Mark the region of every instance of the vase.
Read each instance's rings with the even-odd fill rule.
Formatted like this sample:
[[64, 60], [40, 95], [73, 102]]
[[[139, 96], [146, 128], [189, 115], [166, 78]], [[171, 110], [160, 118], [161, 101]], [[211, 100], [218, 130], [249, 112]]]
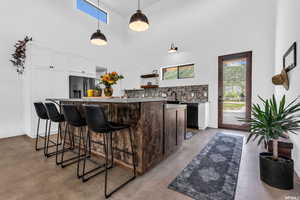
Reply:
[[107, 86], [106, 88], [105, 86], [104, 93], [106, 97], [111, 97], [113, 94], [113, 88], [111, 86]]
[[102, 95], [102, 90], [100, 89], [96, 89], [94, 92], [94, 96], [97, 97], [101, 97]]

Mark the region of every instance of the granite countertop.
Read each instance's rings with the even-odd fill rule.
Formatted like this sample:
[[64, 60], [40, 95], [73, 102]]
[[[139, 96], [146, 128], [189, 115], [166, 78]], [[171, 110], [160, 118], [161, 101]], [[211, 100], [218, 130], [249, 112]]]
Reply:
[[81, 102], [95, 102], [112, 103], [135, 103], [150, 102], [154, 102], [167, 101], [167, 99], [163, 98], [126, 98], [128, 99], [122, 98], [86, 98], [78, 99], [60, 98], [48, 98], [45, 100], [50, 101], [64, 101]]
[[195, 103], [199, 103], [197, 104], [203, 103], [207, 103], [210, 101], [206, 100], [202, 100], [198, 101], [184, 101], [180, 103], [188, 103], [186, 104]]

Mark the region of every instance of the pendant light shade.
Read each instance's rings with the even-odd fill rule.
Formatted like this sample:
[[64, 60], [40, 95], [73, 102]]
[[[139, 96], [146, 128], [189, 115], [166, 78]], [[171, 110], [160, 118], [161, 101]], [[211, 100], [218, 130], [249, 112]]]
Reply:
[[[107, 40], [104, 34], [100, 31], [99, 26], [99, 15], [98, 18], [97, 23], [98, 27], [97, 31], [93, 33], [90, 39], [91, 44], [99, 46], [102, 46], [107, 45]], [[98, 1], [98, 8], [99, 6], [99, 0]]]
[[174, 43], [172, 43], [170, 49], [167, 51], [170, 53], [176, 53], [178, 51], [178, 47], [175, 47]]
[[134, 31], [140, 32], [145, 31], [149, 28], [149, 23], [148, 18], [144, 15], [140, 9], [140, 1], [138, 1], [138, 9], [136, 13], [131, 16], [129, 24], [129, 28], [133, 30]]
[[93, 33], [90, 39], [91, 43], [94, 45], [103, 46], [107, 44], [107, 40], [104, 34], [98, 29], [95, 33]]

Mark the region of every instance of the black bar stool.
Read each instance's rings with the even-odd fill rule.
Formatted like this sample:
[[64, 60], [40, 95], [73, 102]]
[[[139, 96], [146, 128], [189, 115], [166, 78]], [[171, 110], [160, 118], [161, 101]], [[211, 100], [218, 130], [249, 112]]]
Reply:
[[[105, 186], [104, 190], [105, 198], [109, 198], [111, 195], [117, 191], [136, 178], [136, 168], [135, 155], [133, 145], [133, 140], [131, 130], [129, 125], [119, 124], [112, 122], [107, 121], [107, 119], [102, 108], [100, 106], [94, 105], [85, 105], [84, 108], [85, 108], [86, 120], [89, 130], [99, 134], [103, 134], [104, 151], [105, 155], [105, 166], [104, 164], [105, 170]], [[107, 192], [108, 170], [109, 168], [113, 167], [114, 158], [113, 155], [113, 149], [117, 150], [130, 154], [132, 157], [132, 161], [134, 170], [133, 173], [133, 177], [132, 177], [124, 183], [119, 186], [109, 193]], [[112, 147], [112, 136], [113, 132], [122, 130], [124, 129], [128, 129], [129, 131], [129, 135], [131, 148], [131, 152], [127, 152], [127, 151]], [[109, 153], [107, 152], [112, 152], [111, 153], [111, 166], [109, 166], [108, 159]], [[84, 163], [86, 162], [86, 158], [85, 156]], [[109, 137], [110, 139], [110, 146], [109, 144]], [[109, 147], [110, 147], [110, 151], [109, 151]], [[87, 137], [90, 138], [90, 136]], [[89, 131], [88, 134], [89, 136]], [[84, 179], [84, 174], [83, 177]]]
[[[63, 105], [62, 107], [63, 113], [65, 117], [67, 123], [65, 129], [65, 133], [63, 141], [63, 151], [61, 157], [61, 161], [60, 163], [63, 168], [77, 162], [77, 175], [79, 179], [81, 176], [79, 172], [79, 162], [86, 154], [81, 155], [81, 149], [82, 145], [81, 142], [83, 139], [83, 145], [85, 148], [85, 142], [87, 142], [87, 138], [85, 141], [86, 136], [83, 135], [83, 128], [88, 125], [87, 124], [84, 118], [83, 118], [78, 110], [76, 105]], [[72, 126], [75, 128], [79, 129], [79, 134], [78, 139], [79, 137], [78, 151], [77, 156], [64, 160], [64, 153], [66, 142], [66, 137], [67, 133], [72, 136], [69, 141], [70, 145], [74, 145], [72, 146], [75, 147], [75, 135], [74, 133], [70, 133], [70, 126]]]
[[[58, 145], [61, 145], [62, 141], [61, 130], [61, 123], [64, 122], [65, 122], [64, 116], [61, 114], [59, 112], [55, 104], [53, 103], [45, 103], [46, 108], [49, 119], [49, 124], [47, 138], [47, 143], [45, 152], [47, 157], [56, 156], [56, 163], [58, 166], [57, 154], [61, 153], [63, 151], [57, 151], [58, 149]], [[58, 123], [58, 132], [55, 145], [56, 145], [56, 151], [54, 151], [50, 153], [48, 152], [50, 137], [51, 127], [51, 122]]]
[[[49, 118], [47, 112], [45, 105], [41, 102], [35, 102], [34, 105], [38, 119], [37, 129], [36, 136], [35, 151], [44, 150], [44, 153], [46, 157], [46, 153], [47, 137], [47, 130]], [[45, 128], [45, 132], [44, 136], [40, 136], [39, 132], [40, 126], [40, 122], [41, 120], [45, 120], [46, 124]], [[44, 139], [44, 146], [42, 147], [38, 147], [38, 143], [39, 139], [40, 138]], [[52, 147], [56, 145], [55, 143], [50, 146], [51, 147]], [[50, 142], [53, 143], [53, 141]]]

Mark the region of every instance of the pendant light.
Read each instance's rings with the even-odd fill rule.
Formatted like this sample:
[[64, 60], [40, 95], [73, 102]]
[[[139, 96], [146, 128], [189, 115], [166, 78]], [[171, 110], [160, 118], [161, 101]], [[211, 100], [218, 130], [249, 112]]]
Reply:
[[170, 49], [167, 51], [170, 53], [176, 53], [178, 51], [178, 47], [175, 47], [174, 43], [172, 43]]
[[[96, 32], [92, 34], [91, 39], [90, 37], [91, 44], [99, 46], [102, 46], [107, 45], [107, 40], [104, 34], [100, 31], [99, 26], [99, 16], [98, 14], [98, 18], [97, 22], [98, 28]], [[99, 0], [98, 1], [98, 8], [99, 6]]]
[[138, 9], [135, 14], [132, 15], [130, 19], [129, 28], [133, 30], [134, 31], [140, 32], [145, 31], [149, 28], [149, 23], [148, 18], [144, 15], [140, 9], [140, 0], [138, 0]]

